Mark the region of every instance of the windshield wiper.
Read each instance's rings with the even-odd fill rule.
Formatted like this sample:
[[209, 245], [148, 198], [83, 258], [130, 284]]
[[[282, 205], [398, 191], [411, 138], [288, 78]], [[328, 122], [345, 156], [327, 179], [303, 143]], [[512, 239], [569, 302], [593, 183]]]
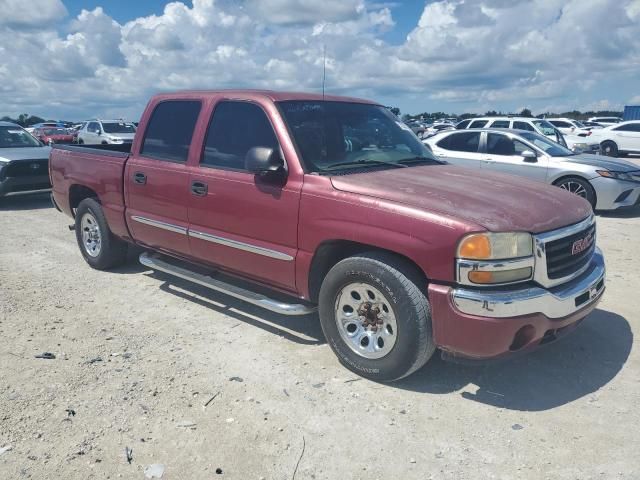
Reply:
[[403, 159], [396, 162], [401, 165], [407, 166], [410, 164], [424, 163], [425, 164], [443, 164], [443, 162], [433, 158], [421, 156], [412, 157]]
[[400, 168], [405, 168], [408, 166], [399, 163], [379, 160], [367, 159], [361, 159], [357, 160], [342, 162], [334, 164], [324, 169], [325, 171], [332, 170], [342, 167], [356, 166], [367, 165], [388, 165]]

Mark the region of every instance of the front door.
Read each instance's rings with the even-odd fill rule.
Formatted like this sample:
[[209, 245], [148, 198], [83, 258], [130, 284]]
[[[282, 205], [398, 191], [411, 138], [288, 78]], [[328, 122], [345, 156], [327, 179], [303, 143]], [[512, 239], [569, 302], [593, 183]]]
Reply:
[[487, 131], [485, 152], [483, 156], [482, 168], [491, 171], [496, 171], [526, 177], [533, 180], [546, 182], [548, 160], [545, 155], [540, 155], [535, 159], [524, 158], [522, 153], [528, 150], [537, 153], [534, 149], [524, 143], [505, 134], [488, 132]]
[[247, 151], [253, 147], [266, 147], [281, 151], [275, 132], [263, 108], [254, 102], [222, 100], [215, 104], [199, 161], [190, 168], [189, 236], [192, 255], [211, 264], [254, 279], [268, 281], [288, 290], [295, 291], [295, 258], [297, 250], [297, 228], [301, 181], [290, 178], [280, 184], [265, 179], [246, 171], [244, 162]]
[[192, 138], [202, 104], [200, 100], [186, 99], [166, 101], [156, 104], [147, 126], [144, 137], [140, 144], [140, 151], [127, 161], [125, 172], [125, 190], [127, 197], [127, 223], [135, 239], [145, 245], [174, 254], [185, 256], [189, 255], [189, 243], [187, 235], [188, 224], [189, 172], [186, 164], [191, 150]]

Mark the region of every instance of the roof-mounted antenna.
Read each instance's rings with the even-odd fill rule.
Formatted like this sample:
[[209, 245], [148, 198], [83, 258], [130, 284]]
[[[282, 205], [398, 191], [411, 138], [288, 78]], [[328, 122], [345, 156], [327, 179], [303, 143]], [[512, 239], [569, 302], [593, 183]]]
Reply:
[[326, 44], [323, 44], [323, 64], [322, 85], [322, 96], [324, 102], [325, 96], [325, 89], [326, 69]]

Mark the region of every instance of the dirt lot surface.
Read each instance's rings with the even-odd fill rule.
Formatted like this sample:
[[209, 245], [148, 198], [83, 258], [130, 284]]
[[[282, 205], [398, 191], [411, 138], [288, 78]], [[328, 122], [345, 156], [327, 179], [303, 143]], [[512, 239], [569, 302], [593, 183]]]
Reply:
[[[0, 479], [142, 479], [161, 474], [163, 479], [518, 479], [640, 479], [640, 353], [632, 346], [639, 327], [640, 212], [598, 217], [599, 244], [605, 253], [608, 267], [607, 291], [600, 306], [572, 335], [530, 355], [492, 366], [472, 367], [449, 364], [435, 357], [425, 368], [402, 382], [387, 386], [360, 379], [340, 366], [324, 340], [316, 317], [284, 318], [146, 269], [135, 262], [114, 272], [93, 271], [82, 260], [66, 217], [51, 209], [46, 196], [4, 199], [0, 207]], [[55, 359], [34, 358], [45, 351], [55, 354]]]

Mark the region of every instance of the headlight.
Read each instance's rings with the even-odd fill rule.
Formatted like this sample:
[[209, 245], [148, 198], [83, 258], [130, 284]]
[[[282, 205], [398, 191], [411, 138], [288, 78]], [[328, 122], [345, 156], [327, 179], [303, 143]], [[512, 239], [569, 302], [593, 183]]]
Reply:
[[624, 172], [618, 172], [606, 170], [595, 170], [600, 176], [610, 178], [622, 180], [633, 181], [637, 181], [634, 176], [628, 173]]
[[575, 151], [582, 151], [587, 150], [589, 149], [589, 145], [586, 143], [575, 143], [574, 145], [573, 143], [572, 150]]
[[531, 234], [524, 232], [514, 232], [512, 233], [481, 233], [469, 235], [463, 238], [458, 247], [457, 254], [457, 258], [477, 260], [490, 260], [511, 259], [530, 256], [533, 254], [533, 242]]
[[511, 233], [482, 233], [467, 235], [459, 244], [457, 252], [457, 278], [459, 283], [469, 285], [502, 285], [531, 280], [534, 272], [533, 241], [531, 234], [523, 232], [513, 232]]

